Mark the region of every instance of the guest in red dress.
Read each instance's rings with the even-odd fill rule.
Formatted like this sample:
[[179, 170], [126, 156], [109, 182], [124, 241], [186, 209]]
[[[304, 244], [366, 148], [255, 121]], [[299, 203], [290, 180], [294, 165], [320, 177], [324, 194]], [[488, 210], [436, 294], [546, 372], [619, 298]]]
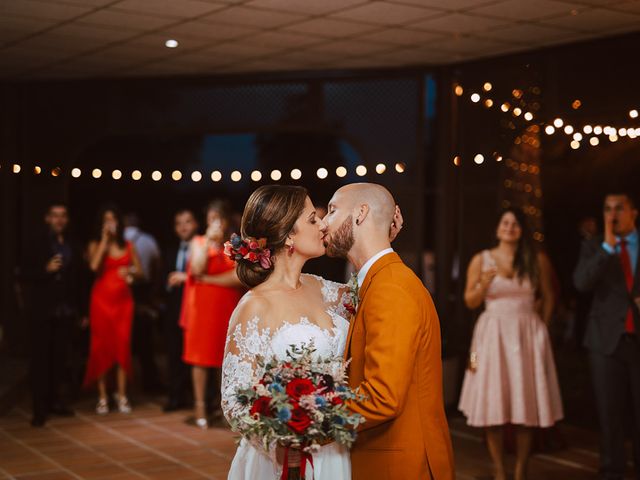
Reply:
[[208, 423], [206, 416], [205, 397], [208, 369], [214, 368], [217, 388], [219, 392], [220, 375], [229, 320], [242, 294], [241, 284], [235, 273], [235, 265], [223, 252], [223, 244], [227, 237], [231, 219], [231, 210], [229, 205], [222, 201], [215, 201], [210, 203], [207, 209], [207, 230], [205, 236], [198, 236], [193, 239], [190, 246], [188, 277], [184, 290], [180, 324], [184, 330], [184, 350], [183, 359], [185, 363], [192, 365], [192, 376], [194, 392], [195, 424], [201, 428], [208, 428]]
[[89, 243], [88, 252], [89, 266], [96, 276], [91, 292], [89, 312], [90, 328], [90, 352], [84, 382], [85, 388], [97, 381], [99, 396], [96, 413], [104, 416], [109, 410], [105, 376], [117, 364], [117, 377], [118, 393], [114, 396], [118, 410], [122, 413], [131, 413], [131, 408], [125, 392], [127, 375], [131, 377], [131, 350], [130, 343], [134, 304], [130, 288], [130, 284], [142, 275], [140, 262], [133, 246], [124, 240], [122, 217], [115, 206], [107, 206], [102, 209], [98, 219], [97, 236]]

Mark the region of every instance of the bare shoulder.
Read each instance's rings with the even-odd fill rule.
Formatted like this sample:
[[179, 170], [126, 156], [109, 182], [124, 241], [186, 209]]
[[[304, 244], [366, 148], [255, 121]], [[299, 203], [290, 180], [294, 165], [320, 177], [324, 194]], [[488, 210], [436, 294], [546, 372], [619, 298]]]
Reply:
[[269, 302], [266, 298], [259, 295], [255, 295], [252, 291], [249, 291], [241, 298], [233, 312], [230, 319], [229, 326], [230, 330], [239, 325], [244, 325], [254, 319], [263, 319], [269, 310]]

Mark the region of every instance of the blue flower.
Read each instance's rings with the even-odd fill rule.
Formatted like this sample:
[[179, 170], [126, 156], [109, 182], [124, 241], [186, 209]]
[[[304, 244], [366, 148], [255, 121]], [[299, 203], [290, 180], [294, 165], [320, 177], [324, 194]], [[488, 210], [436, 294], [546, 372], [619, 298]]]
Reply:
[[345, 425], [345, 423], [346, 423], [344, 418], [339, 416], [334, 416], [333, 418], [333, 422], [339, 425]]
[[288, 408], [284, 407], [278, 411], [278, 419], [282, 422], [288, 422], [291, 418], [291, 412]]
[[269, 390], [273, 393], [282, 393], [285, 391], [283, 386], [280, 384], [276, 382], [274, 382], [269, 386]]
[[336, 387], [336, 391], [339, 392], [346, 392], [347, 390], [346, 386], [340, 385]]
[[242, 245], [242, 241], [241, 237], [235, 234], [234, 233], [231, 237], [230, 242], [233, 247], [237, 249], [238, 248]]
[[315, 402], [318, 407], [322, 407], [326, 406], [326, 400], [325, 398], [320, 396], [316, 396], [315, 398]]

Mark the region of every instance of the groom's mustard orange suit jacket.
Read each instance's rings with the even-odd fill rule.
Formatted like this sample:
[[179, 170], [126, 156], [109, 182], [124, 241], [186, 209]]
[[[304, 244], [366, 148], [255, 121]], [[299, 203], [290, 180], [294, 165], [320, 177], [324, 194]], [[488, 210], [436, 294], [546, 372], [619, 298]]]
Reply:
[[359, 291], [360, 300], [357, 313], [350, 326], [344, 357], [351, 360], [349, 367], [349, 384], [368, 397], [365, 401], [349, 403], [349, 408], [365, 417], [367, 421], [359, 428], [358, 437], [351, 452], [353, 480], [422, 479], [453, 480], [455, 475], [451, 442], [443, 404], [441, 346], [439, 319], [430, 295], [415, 274], [404, 264], [396, 253], [389, 253], [377, 260], [370, 269]]

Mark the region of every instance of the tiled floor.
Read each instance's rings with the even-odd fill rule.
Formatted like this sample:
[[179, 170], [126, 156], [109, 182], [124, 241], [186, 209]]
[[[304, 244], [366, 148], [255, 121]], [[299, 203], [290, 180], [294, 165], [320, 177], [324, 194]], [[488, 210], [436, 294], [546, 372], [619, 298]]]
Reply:
[[[95, 416], [89, 402], [76, 406], [77, 415], [72, 418], [54, 418], [45, 428], [37, 429], [29, 426], [27, 409], [17, 407], [7, 415], [0, 418], [0, 479], [43, 480], [88, 479], [224, 479], [235, 449], [234, 436], [221, 424], [207, 431], [202, 431], [182, 423], [188, 412], [164, 414], [157, 402], [137, 403], [131, 416], [112, 413], [105, 417]], [[532, 460], [531, 479], [586, 480], [596, 477], [597, 459], [595, 434], [563, 426], [562, 433], [570, 447], [559, 452], [536, 455]], [[465, 480], [489, 477], [490, 467], [480, 431], [466, 427], [460, 417], [450, 420], [456, 460], [458, 479]]]

